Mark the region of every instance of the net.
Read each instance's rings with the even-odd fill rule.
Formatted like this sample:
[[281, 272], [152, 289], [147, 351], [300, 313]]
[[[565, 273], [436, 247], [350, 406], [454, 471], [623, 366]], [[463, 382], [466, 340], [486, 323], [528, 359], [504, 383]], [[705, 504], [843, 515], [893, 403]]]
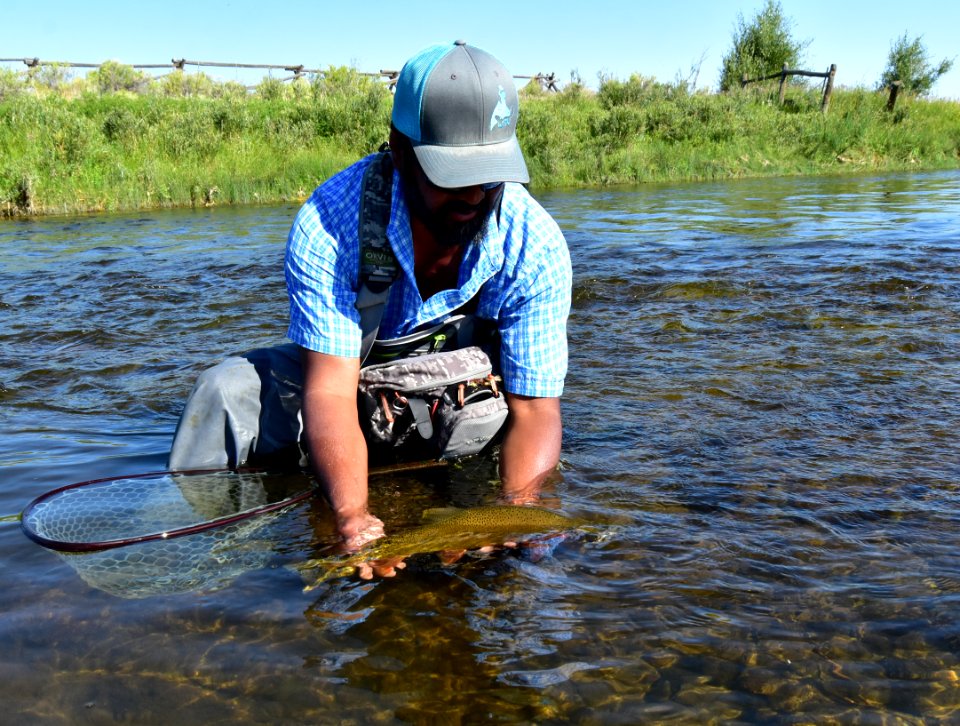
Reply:
[[20, 517], [23, 530], [32, 539], [53, 550], [90, 586], [121, 598], [142, 598], [156, 595], [215, 590], [226, 586], [243, 573], [264, 567], [273, 553], [275, 543], [268, 528], [285, 510], [312, 495], [312, 487], [304, 476], [228, 471], [163, 472], [96, 480], [72, 485], [48, 492], [30, 503]]
[[22, 514], [21, 521], [24, 532], [32, 539], [49, 548], [63, 552], [91, 552], [156, 540], [167, 540], [220, 527], [288, 507], [313, 495], [310, 486], [291, 495], [287, 486], [276, 486], [282, 478], [257, 472], [213, 471], [209, 472], [162, 472], [82, 482], [48, 492], [29, 504]]

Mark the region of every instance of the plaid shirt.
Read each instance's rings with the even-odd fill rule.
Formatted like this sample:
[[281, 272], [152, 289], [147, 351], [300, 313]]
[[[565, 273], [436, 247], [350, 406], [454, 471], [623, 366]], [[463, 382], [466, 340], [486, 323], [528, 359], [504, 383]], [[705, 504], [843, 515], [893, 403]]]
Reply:
[[[458, 288], [444, 290], [423, 301], [416, 285], [410, 222], [398, 176], [394, 174], [391, 218], [386, 233], [402, 272], [391, 288], [378, 336], [383, 339], [408, 335], [420, 327], [442, 321], [480, 292], [476, 316], [496, 322], [501, 336], [501, 367], [506, 389], [513, 394], [550, 398], [561, 394], [567, 367], [566, 323], [570, 306], [572, 276], [568, 248], [558, 225], [520, 184], [506, 183], [499, 220], [493, 214], [480, 241], [467, 246], [460, 268]], [[321, 185], [299, 211], [288, 238], [285, 269], [291, 311], [288, 337], [307, 349], [338, 356], [359, 357], [362, 333], [355, 304], [359, 282], [360, 242], [358, 232], [359, 199], [362, 177], [371, 155], [343, 171]]]

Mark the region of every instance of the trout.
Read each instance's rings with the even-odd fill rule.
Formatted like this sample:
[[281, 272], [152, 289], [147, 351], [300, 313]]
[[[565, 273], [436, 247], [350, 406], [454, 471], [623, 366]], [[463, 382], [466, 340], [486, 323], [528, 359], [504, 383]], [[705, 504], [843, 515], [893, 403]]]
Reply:
[[305, 591], [312, 590], [326, 580], [351, 573], [360, 564], [371, 561], [403, 558], [422, 553], [476, 549], [484, 546], [514, 541], [519, 537], [571, 529], [577, 526], [581, 521], [555, 511], [539, 507], [510, 505], [490, 505], [461, 510], [455, 509], [427, 510], [424, 514], [425, 524], [406, 531], [384, 537], [347, 556], [311, 559], [295, 567], [302, 572], [309, 570], [322, 570], [317, 580], [306, 587]]

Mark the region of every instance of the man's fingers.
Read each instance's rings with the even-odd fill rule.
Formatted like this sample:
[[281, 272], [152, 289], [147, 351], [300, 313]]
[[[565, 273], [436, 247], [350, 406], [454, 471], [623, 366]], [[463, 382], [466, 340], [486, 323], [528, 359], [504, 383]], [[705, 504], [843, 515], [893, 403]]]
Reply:
[[361, 563], [356, 566], [356, 571], [359, 578], [365, 580], [372, 580], [374, 576], [384, 578], [394, 577], [398, 570], [403, 570], [406, 566], [406, 562], [401, 558], [394, 558], [386, 560], [374, 560]]
[[537, 562], [551, 555], [557, 546], [566, 539], [565, 533], [556, 533], [522, 543], [522, 553], [532, 562]]

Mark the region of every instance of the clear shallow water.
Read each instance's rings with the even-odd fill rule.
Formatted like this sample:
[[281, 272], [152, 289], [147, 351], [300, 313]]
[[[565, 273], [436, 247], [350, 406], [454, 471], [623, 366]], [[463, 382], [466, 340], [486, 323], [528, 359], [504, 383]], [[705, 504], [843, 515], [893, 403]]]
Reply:
[[[514, 556], [470, 559], [451, 569], [422, 557], [394, 581], [339, 580], [308, 594], [287, 566], [313, 554], [332, 532], [324, 508], [307, 504], [265, 523], [239, 544], [218, 547], [224, 566], [186, 592], [122, 598], [86, 583], [75, 563], [30, 543], [13, 523], [0, 525], [5, 586], [0, 593], [0, 695], [7, 713], [35, 723], [383, 722], [842, 722], [945, 723], [960, 718], [960, 485], [960, 173], [907, 176], [765, 180], [542, 195], [568, 236], [575, 272], [570, 371], [565, 398], [564, 476], [550, 495], [566, 509], [615, 519], [620, 524], [569, 539], [540, 561]], [[287, 315], [280, 259], [292, 208], [186, 212], [0, 223], [0, 514], [16, 513], [34, 496], [67, 482], [161, 469], [179, 409], [197, 372], [225, 354], [282, 340]], [[412, 525], [425, 507], [480, 503], [495, 497], [491, 466], [478, 461], [456, 471], [387, 476], [371, 484], [376, 510], [395, 528]]]

